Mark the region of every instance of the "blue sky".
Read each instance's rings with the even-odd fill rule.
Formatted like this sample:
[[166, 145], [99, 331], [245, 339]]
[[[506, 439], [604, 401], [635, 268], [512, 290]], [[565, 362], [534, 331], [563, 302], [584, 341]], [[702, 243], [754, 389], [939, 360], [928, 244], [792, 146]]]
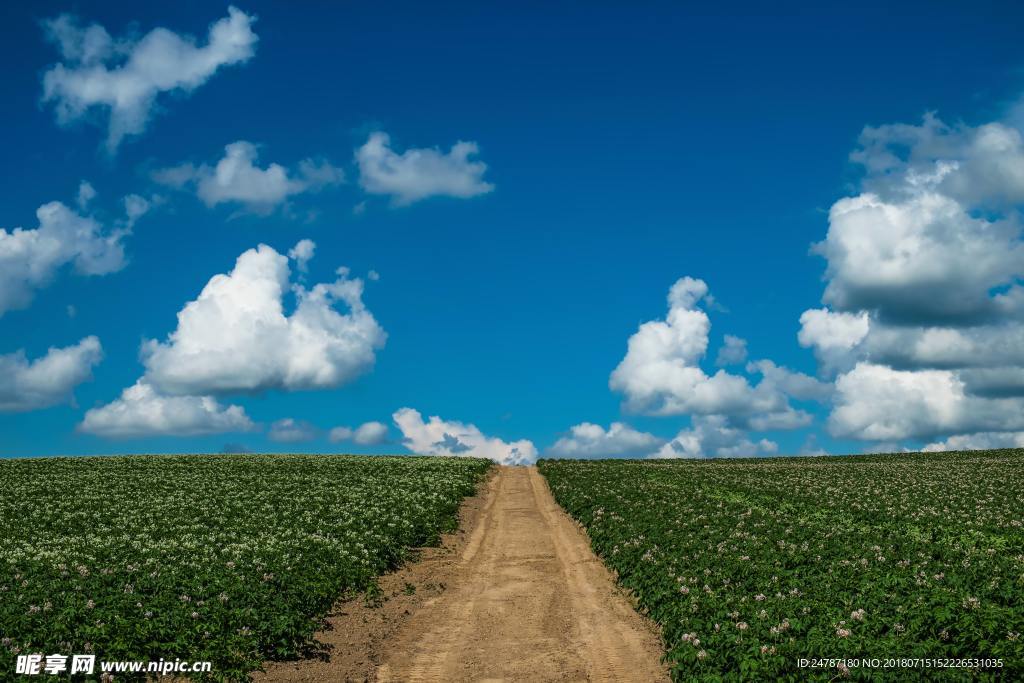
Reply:
[[[1019, 10], [1012, 3], [906, 4], [896, 13], [882, 5], [784, 4], [770, 15], [758, 6], [733, 6], [727, 14], [661, 2], [639, 9], [627, 3], [541, 5], [303, 4], [238, 3], [256, 37], [248, 56], [224, 63], [191, 85], [155, 91], [136, 130], [111, 147], [112, 111], [100, 102], [57, 120], [72, 88], [44, 99], [44, 81], [58, 63], [68, 70], [117, 69], [157, 26], [206, 45], [210, 24], [228, 17], [227, 7], [188, 1], [171, 6], [112, 3], [34, 3], [0, 8], [4, 117], [0, 229], [37, 229], [36, 209], [55, 200], [101, 224], [105, 234], [126, 228], [123, 197], [138, 195], [149, 207], [122, 238], [124, 266], [103, 274], [76, 274], [72, 256], [52, 266], [49, 279], [31, 286], [31, 302], [0, 314], [0, 352], [12, 377], [34, 360], [95, 335], [103, 356], [85, 361], [87, 377], [55, 387], [46, 401], [0, 398], [0, 456], [219, 450], [228, 444], [256, 450], [505, 453], [525, 439], [542, 455], [560, 441], [562, 454], [647, 454], [677, 443], [676, 454], [851, 452], [939, 443], [1010, 444], [1024, 429], [1010, 417], [997, 423], [969, 419], [980, 412], [1013, 413], [1021, 388], [1004, 389], [998, 407], [951, 394], [952, 408], [930, 404], [921, 397], [962, 379], [973, 397], [972, 363], [894, 359], [866, 336], [844, 360], [829, 359], [825, 346], [798, 342], [803, 311], [820, 308], [829, 281], [850, 295], [825, 302], [833, 313], [890, 323], [918, 282], [861, 287], [828, 211], [839, 200], [872, 191], [894, 206], [916, 164], [955, 159], [966, 169], [983, 123], [1019, 130], [1018, 102], [1024, 79]], [[283, 256], [304, 238], [317, 244], [306, 275], [291, 260], [291, 283], [334, 283], [339, 265], [366, 284], [360, 300], [386, 335], [348, 377], [318, 383], [269, 379], [251, 390], [170, 389], [139, 357], [144, 339], [168, 343], [180, 312], [216, 274], [229, 274], [242, 253], [264, 243]], [[679, 308], [703, 311], [711, 326], [701, 367], [710, 378], [725, 333], [745, 339], [750, 360], [765, 359], [822, 383], [815, 391], [762, 390], [806, 416], [781, 429], [760, 429], [752, 402], [698, 408], [674, 385], [609, 384], [641, 322], [665, 320], [668, 289], [685, 276], [702, 279], [713, 296]], [[109, 405], [144, 375], [166, 395], [208, 396], [243, 410], [249, 421], [243, 431], [202, 426], [195, 435], [82, 429], [86, 412]], [[388, 133], [393, 154], [426, 149], [445, 156], [459, 140], [477, 145], [449, 184], [426, 176], [422, 199], [380, 190], [354, 156], [377, 131]], [[255, 144], [258, 169], [277, 162], [300, 188], [278, 202], [203, 201], [202, 181], [236, 140]], [[929, 387], [895, 403], [920, 402], [928, 421], [911, 417], [883, 428], [838, 388], [901, 384], [869, 363]], [[881, 145], [913, 148], [899, 168], [851, 161], [865, 127], [903, 122], [923, 132], [925, 112], [935, 112], [948, 127], [907, 140], [886, 128]], [[110, 54], [97, 63], [63, 54], [44, 23], [64, 15], [78, 18], [72, 43], [82, 46], [85, 26], [100, 24], [115, 42]], [[939, 321], [897, 324], [899, 334], [965, 328], [976, 345], [1019, 338], [1016, 309], [986, 327]], [[974, 214], [994, 211], [1014, 224], [1021, 201], [1014, 188], [996, 209], [960, 188], [979, 173], [935, 191]], [[992, 300], [1018, 287], [1024, 267], [1010, 263], [968, 280]], [[327, 430], [377, 421], [387, 426], [386, 436], [330, 442]], [[273, 422], [289, 418], [306, 425], [290, 441], [271, 440]], [[405, 407], [441, 421], [399, 423], [393, 415]], [[176, 187], [159, 172], [184, 165], [194, 173]], [[999, 245], [1015, 259], [1021, 234], [1010, 227]], [[756, 387], [760, 375], [739, 364], [727, 371]], [[1020, 370], [1024, 362], [1001, 356], [984, 368]], [[964, 283], [945, 278], [933, 291], [938, 300]], [[838, 247], [824, 256], [809, 249], [828, 235]], [[301, 162], [308, 159], [330, 177], [303, 177]], [[82, 209], [75, 204], [83, 180], [96, 191]], [[622, 440], [607, 435], [616, 421], [630, 426]], [[979, 240], [976, 224], [956, 234]], [[640, 358], [638, 374], [660, 372]], [[856, 292], [882, 291], [869, 302]]]

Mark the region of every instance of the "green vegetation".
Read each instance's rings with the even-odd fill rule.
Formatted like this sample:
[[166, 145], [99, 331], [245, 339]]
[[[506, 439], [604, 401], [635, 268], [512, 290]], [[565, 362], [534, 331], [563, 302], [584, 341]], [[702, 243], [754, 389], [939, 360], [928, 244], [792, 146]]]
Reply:
[[1003, 658], [1003, 668], [925, 670], [921, 667], [885, 671], [849, 666], [853, 677], [976, 679], [1022, 679], [1024, 671], [1024, 450], [911, 455], [711, 461], [542, 461], [539, 465], [559, 503], [588, 529], [594, 549], [637, 597], [640, 607], [661, 626], [674, 679], [830, 679], [846, 673], [837, 665], [815, 670], [797, 668], [799, 658], [879, 658], [883, 667], [887, 658]]
[[219, 456], [157, 456], [0, 460], [0, 672], [13, 673], [17, 653], [96, 653], [98, 660], [212, 660], [214, 678], [239, 679], [267, 658], [293, 658], [309, 646], [318, 621], [338, 598], [374, 587], [374, 577], [401, 563], [410, 547], [437, 543], [441, 531], [454, 529], [458, 507], [491, 465], [486, 461], [459, 457]]

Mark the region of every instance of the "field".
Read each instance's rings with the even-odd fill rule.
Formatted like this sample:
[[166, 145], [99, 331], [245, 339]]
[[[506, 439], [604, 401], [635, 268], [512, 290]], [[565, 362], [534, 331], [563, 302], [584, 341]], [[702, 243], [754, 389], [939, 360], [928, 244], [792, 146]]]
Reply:
[[[888, 677], [919, 681], [921, 677], [1019, 679], [1024, 673], [1024, 451], [1014, 450], [916, 455], [723, 461], [540, 461], [539, 466], [559, 504], [588, 529], [594, 550], [636, 596], [642, 610], [661, 626], [674, 679], [723, 678], [806, 679], [812, 672], [797, 668], [798, 658], [937, 658], [1003, 658], [1002, 669], [924, 671], [921, 667], [888, 672]], [[834, 666], [815, 672], [825, 680], [846, 673]], [[881, 674], [854, 667], [850, 674], [862, 677]]]
[[0, 461], [0, 672], [13, 672], [17, 653], [94, 653], [106, 660], [181, 659], [212, 661], [217, 678], [241, 678], [268, 658], [293, 658], [307, 647], [320, 618], [340, 596], [367, 590], [378, 575], [402, 562], [409, 548], [435, 543], [441, 531], [452, 528], [461, 500], [472, 492], [491, 463], [477, 459], [426, 457], [290, 456], [216, 455], [36, 459]]
[[[1022, 679], [1024, 668], [1024, 450], [940, 454], [704, 461], [542, 460], [535, 469], [500, 467], [483, 494], [460, 548], [432, 566], [440, 593], [394, 610], [401, 627], [374, 651], [391, 680], [486, 677], [552, 681], [606, 676], [659, 678], [659, 645], [587, 549], [587, 542], [660, 629], [672, 678], [678, 680], [822, 679], [878, 676], [880, 671], [854, 666], [799, 669], [799, 659], [928, 659], [886, 672], [886, 679]], [[344, 662], [312, 660], [315, 632], [336, 600], [365, 593], [369, 612], [378, 613], [376, 577], [402, 563], [411, 548], [432, 544], [455, 524], [457, 511], [491, 467], [488, 461], [461, 458], [219, 455], [0, 460], [0, 672], [12, 672], [18, 653], [97, 653], [97, 660], [209, 660], [216, 679], [240, 680], [269, 660], [301, 660], [270, 675], [336, 680]], [[341, 638], [358, 640], [366, 623], [347, 623]], [[938, 667], [961, 660], [989, 660], [954, 669]], [[589, 540], [555, 504], [585, 526]]]

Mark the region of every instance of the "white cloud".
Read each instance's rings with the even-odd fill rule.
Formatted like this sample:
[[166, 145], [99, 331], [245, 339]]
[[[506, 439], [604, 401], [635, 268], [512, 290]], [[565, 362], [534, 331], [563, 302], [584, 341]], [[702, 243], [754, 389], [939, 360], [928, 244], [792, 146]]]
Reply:
[[651, 434], [638, 431], [626, 424], [614, 421], [607, 430], [597, 424], [585, 422], [571, 427], [570, 435], [560, 438], [546, 453], [552, 457], [576, 458], [625, 457], [640, 457], [650, 453], [665, 441]]
[[225, 407], [210, 396], [164, 396], [159, 394], [143, 379], [122, 392], [121, 397], [104, 406], [89, 410], [78, 427], [79, 431], [104, 437], [117, 438], [149, 436], [187, 436], [229, 432], [242, 432], [254, 430], [255, 426], [240, 406], [232, 405]]
[[858, 313], [869, 309], [884, 322], [919, 324], [962, 324], [985, 319], [999, 313], [990, 291], [1011, 284], [1024, 273], [1024, 249], [1020, 225], [1015, 218], [989, 220], [971, 215], [960, 203], [931, 189], [921, 189], [902, 199], [889, 202], [870, 192], [837, 201], [830, 210], [830, 226], [826, 240], [815, 249], [828, 260], [826, 289], [822, 300], [838, 310]]
[[870, 319], [866, 311], [858, 314], [837, 312], [822, 308], [807, 310], [800, 317], [801, 328], [798, 334], [798, 340], [801, 346], [813, 348], [817, 359], [823, 365], [826, 373], [852, 365], [851, 359], [855, 357], [853, 350], [868, 334], [870, 327]]
[[296, 266], [300, 272], [306, 272], [308, 269], [308, 263], [314, 255], [316, 246], [312, 240], [308, 239], [301, 239], [288, 253], [288, 257], [296, 262]]
[[227, 16], [210, 25], [206, 45], [198, 46], [193, 38], [179, 35], [165, 28], [155, 28], [137, 40], [127, 37], [114, 40], [103, 27], [95, 24], [82, 28], [71, 15], [64, 14], [45, 23], [47, 37], [58, 46], [64, 61], [50, 68], [43, 76], [43, 101], [54, 105], [59, 123], [65, 124], [83, 117], [93, 108], [106, 109], [109, 114], [107, 149], [113, 153], [125, 136], [143, 133], [159, 93], [174, 92], [189, 93], [209, 80], [221, 67], [245, 62], [253, 55], [258, 38], [252, 31], [253, 17], [234, 7], [229, 7]]
[[490, 192], [495, 187], [482, 179], [487, 167], [483, 162], [470, 160], [479, 151], [475, 142], [457, 142], [446, 154], [436, 148], [417, 148], [398, 153], [391, 148], [389, 134], [375, 131], [355, 154], [360, 174], [360, 185], [367, 193], [390, 195], [395, 205], [406, 205], [433, 196], [467, 198]]
[[967, 435], [958, 435], [947, 438], [943, 441], [930, 443], [921, 449], [926, 452], [935, 452], [973, 450], [985, 450], [1005, 448], [1024, 448], [1024, 431], [1016, 432], [984, 432]]
[[707, 285], [701, 280], [685, 277], [673, 284], [668, 297], [669, 310], [666, 319], [643, 323], [629, 339], [626, 355], [610, 376], [609, 387], [625, 395], [624, 407], [627, 411], [658, 415], [727, 415], [735, 426], [756, 422], [758, 429], [788, 429], [807, 424], [811, 415], [791, 407], [785, 391], [798, 386], [803, 394], [797, 398], [816, 398], [810, 388], [819, 384], [816, 380], [771, 364], [755, 363], [748, 366], [750, 372], [760, 372], [766, 376], [755, 387], [744, 377], [721, 370], [708, 376], [699, 365], [707, 350], [710, 319], [697, 305], [709, 295]]
[[912, 452], [910, 449], [894, 441], [885, 441], [877, 442], [878, 441], [868, 444], [860, 451], [864, 454], [883, 454], [906, 453]]
[[328, 434], [329, 440], [333, 443], [348, 441], [352, 439], [353, 435], [353, 431], [351, 427], [345, 426], [339, 426], [331, 429]]
[[[873, 362], [904, 370], [923, 369], [956, 370], [970, 393], [987, 394], [1024, 395], [1024, 325], [1017, 315], [1011, 315], [999, 321], [965, 327], [898, 325], [885, 324], [876, 320], [870, 323], [866, 312], [858, 316], [821, 309], [808, 311], [800, 318], [803, 324], [799, 338], [802, 346], [812, 346], [824, 372], [828, 374], [849, 371], [858, 360], [869, 359]], [[838, 321], [838, 342], [829, 336], [833, 332], [822, 328]], [[842, 340], [844, 321], [851, 321], [851, 335]]]
[[748, 356], [747, 345], [747, 340], [726, 333], [724, 337], [724, 344], [719, 350], [715, 364], [721, 367], [732, 365], [742, 364], [746, 361]]
[[[289, 289], [290, 273], [288, 258], [265, 244], [240, 254], [231, 273], [213, 276], [196, 300], [189, 302], [178, 314], [178, 325], [165, 342], [147, 341], [142, 350], [146, 381], [167, 395], [194, 395], [332, 388], [349, 382], [373, 368], [376, 350], [385, 344], [386, 334], [362, 302], [363, 282], [339, 268], [337, 281], [315, 285], [309, 289], [294, 283], [290, 288], [297, 301], [293, 313], [285, 313], [284, 298]], [[349, 311], [341, 314], [335, 308], [343, 303]]]
[[1024, 400], [1017, 398], [988, 398], [966, 394], [964, 383], [955, 372], [944, 370], [901, 371], [882, 365], [860, 362], [850, 371], [837, 377], [835, 406], [829, 418], [829, 431], [835, 436], [867, 440], [894, 441], [911, 438], [929, 438], [945, 434], [956, 434], [989, 431], [1024, 431]]
[[833, 390], [832, 385], [805, 374], [793, 371], [778, 365], [769, 360], [759, 360], [748, 363], [746, 367], [747, 372], [752, 374], [756, 373], [761, 374], [763, 378], [762, 382], [758, 385], [758, 389], [777, 391], [796, 400], [824, 402], [831, 397]]
[[283, 418], [272, 423], [268, 435], [270, 439], [277, 442], [292, 443], [311, 441], [317, 437], [317, 431], [315, 427], [308, 423], [303, 421], [298, 421], [292, 418]]
[[352, 439], [357, 443], [363, 445], [371, 445], [380, 444], [386, 442], [388, 434], [388, 426], [378, 421], [371, 421], [362, 424], [356, 428]]
[[815, 249], [828, 260], [823, 301], [831, 307], [804, 312], [799, 342], [814, 349], [824, 374], [839, 374], [829, 429], [835, 435], [882, 442], [870, 448], [898, 449], [902, 439], [936, 439], [929, 447], [955, 440], [980, 443], [1022, 429], [1024, 406], [1024, 258], [1020, 206], [1024, 199], [1024, 145], [1020, 131], [1006, 123], [948, 126], [929, 113], [921, 125], [897, 124], [865, 129], [852, 159], [867, 170], [860, 194], [837, 201], [830, 211], [828, 236]]
[[126, 216], [124, 223], [124, 228], [131, 229], [136, 221], [150, 210], [151, 206], [150, 201], [136, 194], [129, 194], [123, 198], [123, 204]]
[[868, 173], [865, 183], [870, 190], [896, 194], [904, 190], [904, 186], [917, 187], [927, 184], [935, 185], [939, 191], [963, 203], [994, 208], [1024, 202], [1024, 139], [1018, 129], [1008, 123], [994, 122], [975, 127], [965, 125], [949, 126], [931, 113], [925, 115], [921, 125], [893, 124], [865, 128], [860, 137], [860, 147], [851, 154], [851, 159], [864, 166]]
[[434, 415], [425, 423], [420, 412], [410, 408], [401, 408], [392, 415], [393, 419], [403, 436], [403, 444], [412, 452], [417, 454], [487, 458], [504, 465], [529, 464], [536, 460], [537, 452], [533, 442], [526, 440], [508, 442], [482, 434], [478, 428], [471, 424], [443, 420]]
[[101, 344], [94, 335], [81, 340], [77, 345], [62, 348], [50, 347], [44, 357], [29, 360], [23, 350], [0, 356], [0, 412], [22, 412], [48, 407], [71, 400], [73, 388], [92, 377], [92, 366], [99, 363], [103, 356]]
[[378, 421], [370, 421], [360, 425], [355, 429], [345, 426], [335, 427], [329, 431], [329, 441], [336, 442], [352, 441], [361, 445], [375, 445], [385, 443], [388, 437], [388, 426]]
[[94, 199], [97, 193], [93, 187], [88, 181], [82, 180], [80, 183], [76, 201], [79, 209], [84, 211], [91, 200]]
[[814, 249], [827, 259], [827, 286], [822, 300], [838, 311], [863, 316], [866, 312], [881, 323], [927, 326], [972, 326], [1007, 314], [1006, 293], [998, 290], [1016, 285], [1024, 274], [1024, 249], [1018, 205], [1024, 198], [1024, 149], [1020, 132], [999, 122], [977, 127], [950, 127], [929, 114], [920, 126], [898, 124], [864, 129], [860, 148], [850, 156], [867, 170], [860, 195], [839, 199], [830, 210], [828, 235]]
[[263, 168], [257, 167], [258, 150], [255, 144], [245, 141], [237, 141], [225, 146], [225, 155], [213, 166], [184, 164], [155, 171], [152, 176], [158, 183], [177, 188], [194, 187], [199, 198], [209, 207], [224, 203], [240, 203], [250, 212], [266, 214], [295, 195], [318, 190], [326, 186], [344, 182], [344, 172], [325, 161], [302, 160], [297, 171], [291, 171], [274, 162]]
[[148, 203], [140, 197], [129, 195], [125, 200], [127, 215], [114, 230], [105, 230], [97, 219], [77, 213], [61, 202], [55, 201], [40, 206], [36, 212], [39, 225], [34, 229], [15, 228], [9, 231], [0, 227], [0, 317], [7, 311], [27, 307], [33, 299], [35, 291], [48, 285], [63, 266], [70, 264], [79, 275], [101, 275], [115, 272], [123, 268], [126, 261], [122, 240], [130, 231], [135, 221], [148, 207]]
[[693, 417], [691, 428], [683, 430], [649, 457], [658, 459], [718, 457], [752, 457], [777, 453], [778, 447], [775, 442], [765, 439], [755, 442], [749, 439], [744, 431], [730, 426], [725, 418], [720, 416]]

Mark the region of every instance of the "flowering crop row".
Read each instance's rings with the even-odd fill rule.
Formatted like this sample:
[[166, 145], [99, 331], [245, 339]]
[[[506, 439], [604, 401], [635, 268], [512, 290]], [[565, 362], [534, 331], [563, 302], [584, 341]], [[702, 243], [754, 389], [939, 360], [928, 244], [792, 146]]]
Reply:
[[150, 456], [0, 460], [0, 677], [12, 675], [18, 653], [94, 653], [106, 660], [186, 659], [211, 661], [216, 679], [242, 679], [266, 658], [292, 658], [308, 646], [319, 620], [339, 597], [366, 589], [377, 576], [400, 563], [410, 547], [434, 544], [442, 531], [454, 527], [458, 507], [490, 465], [487, 461], [461, 457], [223, 456]]
[[887, 678], [916, 680], [932, 674], [954, 679], [1021, 679], [1024, 675], [1024, 450], [938, 454], [713, 461], [540, 461], [556, 500], [588, 530], [594, 549], [635, 595], [641, 608], [660, 625], [674, 679], [792, 679], [879, 676], [882, 672], [837, 665], [827, 670], [801, 670], [799, 660], [875, 658], [1002, 659], [1002, 668], [944, 670], [940, 674], [910, 669], [884, 672]]

